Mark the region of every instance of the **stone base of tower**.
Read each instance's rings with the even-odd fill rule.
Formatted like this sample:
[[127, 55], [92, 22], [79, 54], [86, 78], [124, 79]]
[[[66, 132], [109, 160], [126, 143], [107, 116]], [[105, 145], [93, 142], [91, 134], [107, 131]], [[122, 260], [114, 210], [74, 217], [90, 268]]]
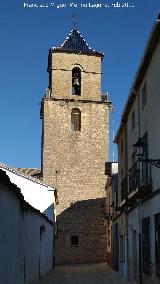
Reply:
[[75, 203], [65, 210], [57, 217], [58, 227], [58, 237], [55, 244], [56, 252], [55, 258], [56, 264], [70, 264], [83, 263], [106, 262], [106, 249], [107, 245], [106, 236], [106, 229], [104, 216], [105, 208], [105, 198], [97, 198], [99, 199], [94, 199], [79, 201]]

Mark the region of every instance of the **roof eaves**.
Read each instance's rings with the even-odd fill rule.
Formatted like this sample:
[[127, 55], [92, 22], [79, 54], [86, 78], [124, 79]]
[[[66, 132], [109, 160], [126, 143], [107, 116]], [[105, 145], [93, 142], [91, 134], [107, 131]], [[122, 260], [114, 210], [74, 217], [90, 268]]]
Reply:
[[28, 202], [24, 200], [24, 196], [23, 196], [19, 187], [13, 183], [11, 181], [8, 175], [1, 169], [0, 170], [0, 181], [7, 185], [8, 189], [9, 190], [13, 192], [19, 200], [21, 205], [21, 208], [23, 208], [23, 210], [28, 209], [32, 210], [34, 212], [39, 215], [40, 215], [44, 218], [51, 224], [53, 225], [53, 222], [43, 213], [42, 213], [37, 209], [31, 206]]
[[[46, 184], [45, 184], [39, 180], [30, 176], [24, 174], [17, 170], [15, 170], [15, 168], [10, 167], [2, 163], [0, 163], [0, 168], [4, 169], [5, 171], [5, 169], [13, 173], [25, 178], [34, 182], [43, 186], [47, 187], [48, 188], [52, 188]], [[51, 189], [55, 190], [54, 188]]]
[[95, 52], [97, 51], [91, 52], [86, 51], [72, 50], [67, 49], [53, 48], [55, 49], [51, 48], [52, 53], [60, 53], [58, 52], [65, 53], [71, 53], [80, 54], [92, 56], [97, 56], [102, 58], [103, 60], [104, 54], [105, 53]]
[[[50, 50], [53, 52], [58, 52], [73, 53], [80, 54], [93, 55], [101, 57], [103, 60], [104, 54], [102, 52], [98, 52], [90, 47], [89, 45], [82, 36], [78, 30], [74, 29], [72, 29], [68, 36], [67, 36], [62, 44], [58, 47], [52, 47]], [[76, 36], [77, 33], [79, 38], [80, 37], [81, 39], [79, 43], [82, 44], [82, 50], [80, 50], [80, 46], [75, 46], [71, 45], [73, 44], [71, 37], [73, 36], [77, 37]], [[67, 44], [68, 41], [68, 45]], [[65, 46], [66, 44], [67, 46]]]
[[119, 137], [122, 130], [124, 126], [128, 116], [130, 110], [137, 94], [140, 86], [144, 78], [145, 74], [150, 62], [158, 42], [159, 39], [160, 41], [160, 16], [158, 16], [158, 17], [154, 24], [150, 33], [149, 38], [146, 45], [143, 56], [140, 63], [135, 76], [134, 80], [130, 89], [128, 97], [126, 102], [124, 106], [123, 112], [122, 112], [120, 125], [117, 131], [114, 141], [114, 143], [118, 143]]

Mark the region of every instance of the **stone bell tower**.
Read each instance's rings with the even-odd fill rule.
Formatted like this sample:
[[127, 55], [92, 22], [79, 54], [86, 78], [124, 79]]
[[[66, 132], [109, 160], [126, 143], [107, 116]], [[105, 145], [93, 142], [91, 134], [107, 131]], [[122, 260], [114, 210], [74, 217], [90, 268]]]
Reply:
[[44, 183], [51, 185], [58, 190], [59, 205], [57, 207], [59, 234], [56, 244], [57, 263], [73, 263], [77, 262], [98, 261], [104, 260], [105, 255], [97, 249], [102, 249], [102, 238], [100, 246], [98, 239], [105, 233], [105, 228], [94, 228], [104, 222], [102, 220], [98, 222], [99, 218], [98, 214], [102, 214], [102, 199], [104, 203], [105, 191], [105, 163], [108, 158], [109, 113], [110, 103], [105, 95], [101, 100], [101, 62], [103, 58], [103, 54], [90, 48], [77, 29], [73, 29], [65, 40], [61, 46], [49, 49], [48, 64], [49, 84], [46, 95], [42, 100], [41, 108], [42, 128], [42, 170]]

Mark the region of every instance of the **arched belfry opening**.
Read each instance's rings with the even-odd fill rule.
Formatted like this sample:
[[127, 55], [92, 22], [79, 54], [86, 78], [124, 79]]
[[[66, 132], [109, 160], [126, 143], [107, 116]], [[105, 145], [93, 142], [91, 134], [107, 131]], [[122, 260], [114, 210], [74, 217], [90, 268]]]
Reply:
[[71, 130], [74, 131], [81, 131], [81, 111], [77, 108], [73, 108], [71, 112]]
[[76, 95], [80, 96], [81, 94], [81, 72], [80, 68], [76, 67], [72, 69], [72, 95]]

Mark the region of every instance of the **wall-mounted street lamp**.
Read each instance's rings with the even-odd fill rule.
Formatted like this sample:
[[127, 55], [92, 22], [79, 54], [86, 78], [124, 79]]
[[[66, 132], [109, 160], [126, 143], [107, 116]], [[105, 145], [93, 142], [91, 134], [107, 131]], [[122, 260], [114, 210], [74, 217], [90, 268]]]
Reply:
[[160, 168], [160, 159], [146, 159], [144, 158], [143, 160], [143, 155], [145, 148], [146, 150], [147, 145], [143, 140], [142, 138], [139, 138], [137, 142], [133, 145], [131, 146], [134, 147], [136, 149], [138, 149], [138, 154], [136, 155], [140, 157], [138, 158], [143, 162], [149, 163], [154, 166], [158, 168]]

